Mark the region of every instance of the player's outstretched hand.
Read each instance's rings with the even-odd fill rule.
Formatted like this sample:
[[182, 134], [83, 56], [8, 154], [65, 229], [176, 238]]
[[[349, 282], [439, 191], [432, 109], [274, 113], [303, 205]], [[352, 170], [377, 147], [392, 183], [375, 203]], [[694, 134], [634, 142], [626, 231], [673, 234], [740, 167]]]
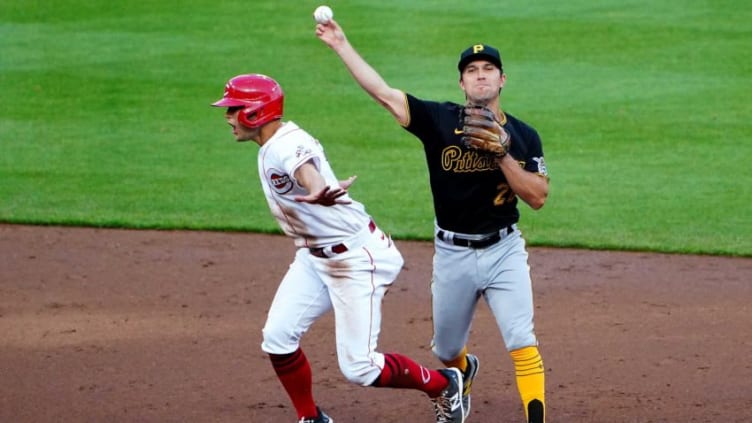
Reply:
[[[304, 196], [296, 196], [294, 201], [327, 206], [332, 206], [338, 204], [351, 204], [351, 200], [340, 198], [346, 194], [347, 194], [347, 190], [341, 187], [333, 188], [326, 186], [318, 192], [309, 194]], [[347, 183], [348, 180], [351, 185], [353, 177], [343, 182]]]
[[346, 38], [342, 29], [333, 18], [324, 24], [316, 24], [316, 36], [327, 45], [332, 48], [344, 42]]

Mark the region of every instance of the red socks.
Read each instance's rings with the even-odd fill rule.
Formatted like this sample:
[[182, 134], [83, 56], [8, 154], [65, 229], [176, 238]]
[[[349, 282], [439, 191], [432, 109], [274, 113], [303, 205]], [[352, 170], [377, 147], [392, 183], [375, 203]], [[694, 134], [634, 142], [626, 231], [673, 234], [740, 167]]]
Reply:
[[[268, 354], [273, 368], [296, 409], [299, 418], [317, 416], [318, 411], [312, 393], [312, 375], [310, 365], [301, 348], [292, 353], [283, 355]], [[412, 389], [420, 390], [432, 398], [438, 397], [447, 385], [447, 379], [437, 370], [425, 368], [406, 356], [398, 354], [384, 354], [385, 360], [385, 366], [373, 386]]]
[[420, 365], [408, 357], [398, 354], [384, 354], [385, 360], [385, 365], [379, 377], [372, 386], [383, 387], [417, 389], [427, 394], [430, 398], [434, 398], [440, 395], [441, 391], [447, 386], [447, 379], [440, 373], [436, 370], [426, 368]]
[[298, 418], [318, 416], [318, 411], [312, 395], [312, 375], [310, 365], [303, 351], [300, 348], [291, 354], [279, 355], [269, 354], [272, 365], [279, 379], [291, 400], [298, 414]]

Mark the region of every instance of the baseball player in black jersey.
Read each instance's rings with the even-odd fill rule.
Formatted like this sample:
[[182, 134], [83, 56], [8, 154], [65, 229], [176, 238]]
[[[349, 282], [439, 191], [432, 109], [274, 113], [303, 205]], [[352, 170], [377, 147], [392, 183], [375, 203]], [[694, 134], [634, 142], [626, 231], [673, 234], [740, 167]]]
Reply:
[[[533, 295], [525, 242], [516, 224], [519, 218], [518, 198], [537, 211], [543, 206], [548, 194], [548, 178], [539, 135], [532, 127], [502, 110], [499, 96], [506, 82], [499, 50], [484, 44], [475, 44], [462, 52], [458, 63], [459, 85], [465, 96], [465, 104], [423, 100], [390, 86], [352, 47], [338, 23], [333, 20], [316, 26], [316, 35], [338, 55], [359, 85], [395, 117], [398, 122], [422, 142], [428, 167], [435, 214], [435, 249], [432, 280], [433, 333], [432, 352], [448, 367], [456, 367], [463, 371], [465, 385], [463, 395], [465, 414], [470, 411], [470, 389], [479, 367], [479, 358], [468, 352], [466, 347], [474, 314], [481, 297], [486, 301], [495, 318], [515, 367], [516, 379], [527, 423], [545, 422], [545, 392], [544, 369], [533, 326]], [[470, 148], [463, 141], [467, 131], [460, 118], [466, 105], [481, 106], [492, 111], [496, 122], [509, 137], [509, 144], [502, 154], [493, 155]]]

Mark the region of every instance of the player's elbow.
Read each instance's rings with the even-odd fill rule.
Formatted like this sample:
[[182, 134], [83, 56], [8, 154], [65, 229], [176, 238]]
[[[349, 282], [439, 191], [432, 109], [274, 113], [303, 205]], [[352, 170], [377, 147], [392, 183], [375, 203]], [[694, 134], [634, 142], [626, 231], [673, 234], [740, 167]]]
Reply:
[[540, 210], [546, 203], [546, 198], [548, 198], [548, 191], [539, 194], [531, 195], [524, 198], [525, 202], [531, 209], [536, 210]]
[[529, 205], [533, 210], [537, 210], [541, 209], [544, 205], [546, 200], [546, 196], [541, 196], [536, 198], [532, 201], [528, 203]]
[[532, 209], [537, 210], [541, 209], [544, 205], [548, 196], [549, 191], [548, 180], [547, 178], [542, 177], [537, 180], [537, 184], [529, 197], [526, 202]]

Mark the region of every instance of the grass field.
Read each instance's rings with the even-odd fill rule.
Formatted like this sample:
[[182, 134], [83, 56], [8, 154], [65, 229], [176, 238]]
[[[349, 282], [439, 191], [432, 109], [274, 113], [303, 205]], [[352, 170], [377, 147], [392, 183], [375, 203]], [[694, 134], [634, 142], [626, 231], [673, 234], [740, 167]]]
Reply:
[[[256, 168], [256, 144], [235, 144], [219, 110], [207, 106], [222, 94], [223, 83], [234, 74], [257, 72], [274, 76], [286, 89], [286, 115], [323, 141], [338, 176], [359, 175], [352, 192], [396, 238], [430, 239], [433, 215], [421, 145], [357, 87], [336, 56], [315, 37], [312, 13], [318, 1], [214, 1], [112, 2], [68, 0], [52, 2], [9, 0], [0, 4], [0, 222], [277, 232], [260, 188]], [[522, 205], [522, 228], [530, 244], [751, 256], [752, 252], [752, 171], [746, 163], [752, 156], [752, 105], [752, 63], [746, 58], [752, 33], [752, 11], [744, 1], [591, 1], [487, 2], [342, 0], [329, 2], [352, 43], [391, 85], [425, 98], [462, 102], [455, 65], [460, 51], [472, 43], [485, 42], [500, 48], [509, 80], [502, 99], [504, 109], [537, 127], [542, 137], [552, 185], [547, 205], [536, 213]]]

